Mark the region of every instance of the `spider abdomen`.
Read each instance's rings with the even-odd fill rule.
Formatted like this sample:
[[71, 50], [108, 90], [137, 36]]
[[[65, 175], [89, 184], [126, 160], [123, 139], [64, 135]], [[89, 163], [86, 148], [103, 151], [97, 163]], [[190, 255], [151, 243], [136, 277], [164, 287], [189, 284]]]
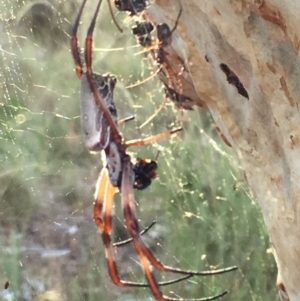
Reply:
[[[83, 75], [81, 81], [81, 93], [80, 97], [81, 103], [81, 123], [87, 148], [92, 151], [101, 151], [107, 147], [111, 138], [111, 132], [109, 124], [103, 113], [96, 102], [85, 73]], [[113, 99], [113, 91], [116, 83], [116, 79], [114, 76], [107, 74], [102, 76], [94, 73], [94, 79], [100, 95], [103, 102], [116, 122], [117, 117], [117, 113]]]

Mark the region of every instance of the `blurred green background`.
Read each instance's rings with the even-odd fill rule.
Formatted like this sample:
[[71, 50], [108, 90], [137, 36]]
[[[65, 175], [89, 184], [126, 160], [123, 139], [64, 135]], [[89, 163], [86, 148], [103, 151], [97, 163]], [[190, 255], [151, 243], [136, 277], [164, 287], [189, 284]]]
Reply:
[[[18, 1], [1, 0], [0, 29], [1, 38], [0, 59], [0, 174], [0, 300], [75, 300], [106, 300], [110, 301], [155, 300], [148, 289], [118, 288], [113, 285], [108, 277], [103, 244], [92, 217], [95, 183], [101, 167], [100, 154], [90, 154], [84, 145], [79, 116], [79, 82], [74, 71], [74, 64], [70, 51], [70, 32], [81, 1], [54, 0]], [[234, 154], [216, 134], [214, 125], [208, 112], [197, 108], [191, 112], [179, 112], [170, 102], [151, 123], [141, 129], [139, 127], [159, 106], [164, 98], [162, 84], [154, 78], [133, 89], [126, 89], [127, 85], [147, 78], [157, 67], [146, 55], [136, 54], [141, 51], [130, 31], [132, 21], [125, 14], [114, 12], [126, 33], [120, 34], [112, 23], [104, 0], [94, 36], [94, 70], [101, 73], [110, 72], [117, 76], [118, 82], [115, 92], [115, 100], [120, 118], [135, 114], [136, 120], [119, 127], [127, 140], [165, 131], [182, 123], [184, 128], [183, 134], [143, 147], [130, 149], [133, 156], [158, 157], [160, 177], [147, 190], [136, 192], [137, 212], [141, 226], [146, 226], [156, 219], [158, 224], [143, 238], [163, 263], [187, 269], [202, 270], [238, 265], [238, 271], [216, 277], [195, 277], [180, 284], [163, 288], [164, 293], [174, 297], [197, 298], [213, 295], [226, 290], [231, 292], [222, 300], [278, 300], [275, 284], [276, 268], [260, 210], [247, 191], [242, 172]], [[117, 249], [116, 257], [120, 275], [126, 280], [145, 281], [132, 245]], [[128, 238], [120, 206], [120, 198], [116, 196], [113, 239], [118, 240]], [[97, 2], [88, 0], [79, 32], [79, 43], [83, 45], [87, 28]], [[175, 275], [155, 273], [158, 278], [164, 280], [172, 279]], [[10, 283], [8, 290], [3, 288], [8, 279]]]

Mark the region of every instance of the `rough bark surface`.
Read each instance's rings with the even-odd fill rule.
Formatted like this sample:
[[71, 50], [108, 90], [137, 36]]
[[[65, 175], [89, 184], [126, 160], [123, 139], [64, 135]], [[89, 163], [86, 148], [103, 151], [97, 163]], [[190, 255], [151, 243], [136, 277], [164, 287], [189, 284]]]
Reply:
[[[184, 67], [182, 74], [183, 92], [189, 94], [196, 104], [207, 107], [224, 136], [235, 150], [241, 161], [250, 189], [261, 207], [270, 237], [275, 250], [275, 256], [279, 270], [278, 287], [284, 300], [300, 301], [300, 230], [298, 217], [300, 193], [300, 161], [299, 157], [300, 141], [300, 116], [299, 112], [300, 96], [300, 64], [299, 59], [300, 37], [300, 0], [283, 1], [279, 0], [241, 0], [237, 1], [221, 0], [181, 0], [183, 12], [177, 28], [172, 37], [172, 48], [168, 49], [168, 59], [173, 69], [179, 71]], [[177, 16], [180, 6], [179, 0], [156, 0], [148, 9], [149, 17], [157, 23], [166, 22], [172, 27]]]

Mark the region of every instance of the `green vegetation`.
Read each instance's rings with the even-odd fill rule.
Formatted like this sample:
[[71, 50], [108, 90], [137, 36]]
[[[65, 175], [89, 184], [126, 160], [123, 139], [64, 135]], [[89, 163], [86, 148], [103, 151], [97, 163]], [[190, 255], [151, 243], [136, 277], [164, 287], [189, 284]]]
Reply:
[[[5, 0], [0, 18], [1, 30], [0, 81], [0, 142], [1, 183], [0, 188], [0, 283], [4, 286], [0, 293], [0, 300], [66, 300], [107, 301], [154, 300], [148, 289], [116, 288], [108, 277], [103, 244], [92, 219], [94, 186], [101, 167], [100, 154], [90, 154], [85, 147], [80, 127], [79, 108], [79, 82], [75, 74], [69, 43], [71, 28], [81, 1], [17, 1], [14, 6]], [[208, 112], [197, 108], [183, 115], [170, 104], [148, 125], [142, 129], [138, 128], [164, 100], [161, 85], [155, 78], [133, 89], [126, 89], [126, 86], [150, 75], [155, 65], [142, 54], [136, 55], [140, 50], [130, 33], [128, 21], [123, 14], [116, 14], [126, 33], [121, 35], [113, 25], [104, 0], [95, 35], [94, 69], [100, 73], [111, 72], [118, 77], [115, 99], [120, 118], [135, 114], [137, 119], [120, 127], [126, 140], [164, 131], [179, 124], [183, 119], [184, 133], [145, 147], [131, 149], [133, 155], [155, 158], [158, 152], [159, 177], [147, 190], [136, 193], [137, 212], [141, 225], [146, 226], [157, 218], [158, 223], [144, 238], [151, 248], [164, 263], [188, 269], [208, 269], [239, 265], [239, 271], [215, 277], [195, 277], [180, 284], [164, 288], [165, 294], [189, 298], [199, 298], [230, 290], [230, 295], [223, 300], [277, 300], [277, 291], [275, 286], [276, 268], [260, 210], [247, 191], [242, 172], [232, 151], [217, 136]], [[116, 256], [121, 277], [133, 281], [145, 281], [132, 246], [118, 249]], [[127, 238], [123, 222], [120, 198], [116, 197], [114, 238], [118, 240]], [[93, 1], [88, 1], [79, 35], [79, 43], [83, 45], [87, 27], [95, 6]], [[161, 279], [168, 280], [177, 277], [165, 273]], [[11, 284], [5, 291], [4, 284], [8, 279]]]

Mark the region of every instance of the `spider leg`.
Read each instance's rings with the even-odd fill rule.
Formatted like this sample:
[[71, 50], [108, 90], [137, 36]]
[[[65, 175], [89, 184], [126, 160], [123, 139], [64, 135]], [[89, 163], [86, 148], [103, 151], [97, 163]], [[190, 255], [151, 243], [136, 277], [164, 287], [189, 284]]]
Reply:
[[[110, 277], [112, 279], [113, 283], [119, 286], [138, 286], [137, 283], [127, 282], [123, 281], [119, 278], [117, 269], [116, 264], [114, 260], [113, 253], [113, 249], [110, 234], [112, 230], [112, 213], [113, 197], [116, 191], [116, 189], [109, 183], [109, 179], [108, 172], [107, 168], [103, 168], [100, 174], [95, 195], [94, 214], [94, 220], [100, 231], [102, 235], [102, 239], [105, 247], [107, 261]], [[104, 220], [101, 219], [101, 214], [105, 202], [104, 216]]]
[[188, 274], [190, 273], [194, 275], [205, 276], [225, 273], [237, 269], [237, 267], [233, 267], [220, 270], [199, 272], [197, 271], [187, 271], [163, 265], [159, 260], [157, 260], [153, 254], [143, 241], [139, 233], [138, 223], [135, 214], [135, 204], [131, 180], [133, 176], [133, 171], [129, 160], [125, 160], [123, 163], [122, 189], [121, 187], [124, 215], [127, 228], [133, 240], [134, 247], [140, 258], [141, 263], [151, 290], [156, 299], [162, 301], [182, 301], [186, 300], [193, 301], [203, 301], [214, 300], [227, 294], [229, 292], [226, 291], [220, 294], [210, 297], [198, 299], [191, 299], [171, 298], [162, 294], [152, 272], [150, 262], [157, 270], [164, 271], [184, 274]]
[[82, 14], [84, 7], [87, 1], [88, 0], [83, 0], [81, 7], [77, 16], [75, 22], [74, 26], [72, 30], [71, 43], [71, 47], [72, 53], [74, 60], [76, 68], [76, 73], [78, 78], [81, 79], [83, 72], [83, 68], [80, 56], [80, 52], [78, 48], [78, 42], [77, 35], [79, 24]]
[[108, 109], [105, 105], [97, 88], [94, 77], [92, 69], [92, 44], [93, 38], [92, 40], [93, 33], [95, 26], [97, 17], [102, 1], [103, 0], [99, 0], [97, 5], [96, 10], [90, 25], [88, 29], [87, 35], [85, 43], [85, 53], [86, 69], [87, 67], [86, 74], [87, 78], [90, 85], [91, 90], [93, 93], [96, 103], [103, 113], [109, 124], [111, 129], [112, 137], [115, 142], [121, 142], [122, 138], [118, 130], [111, 114]]
[[131, 116], [124, 118], [117, 121], [117, 124], [120, 125], [127, 122], [135, 119], [135, 116]]
[[108, 2], [109, 10], [114, 23], [120, 32], [123, 33], [123, 30], [120, 26], [115, 18], [114, 14], [113, 13], [111, 2], [111, 0], [107, 0]]
[[161, 67], [159, 68], [151, 75], [149, 77], [137, 82], [129, 85], [124, 88], [127, 88], [128, 89], [136, 87], [143, 84], [152, 78], [153, 78], [160, 72], [161, 68]]
[[[97, 182], [97, 186], [95, 195], [94, 212], [94, 220], [100, 231], [102, 235], [103, 243], [105, 247], [107, 261], [109, 273], [113, 283], [119, 286], [142, 287], [148, 287], [149, 285], [145, 283], [138, 283], [129, 281], [125, 281], [121, 280], [118, 274], [117, 267], [114, 259], [113, 252], [113, 245], [111, 241], [110, 235], [112, 231], [112, 216], [113, 198], [118, 188], [112, 186], [109, 181], [108, 171], [107, 168], [103, 168], [100, 174], [99, 178]], [[173, 284], [187, 279], [193, 277], [193, 275], [186, 275], [186, 276], [178, 278], [168, 281], [159, 283], [159, 285], [164, 286]], [[105, 220], [101, 219], [101, 214], [104, 206], [104, 219]]]
[[156, 43], [152, 43], [154, 44], [146, 47], [144, 47], [146, 48], [134, 54], [134, 56], [140, 55], [151, 51], [151, 52], [155, 50], [156, 48], [157, 50], [158, 45], [157, 47]]
[[167, 98], [165, 95], [164, 100], [157, 110], [139, 127], [140, 129], [144, 127], [146, 125], [159, 114], [160, 111], [164, 108], [166, 104], [168, 99]]
[[179, 127], [172, 130], [156, 135], [145, 138], [140, 139], [130, 140], [124, 143], [125, 148], [127, 148], [133, 146], [141, 146], [143, 145], [152, 143], [156, 141], [167, 137], [178, 132], [182, 131], [184, 129], [181, 127]]
[[[96, 224], [102, 233], [104, 230], [105, 226], [105, 222], [103, 222], [101, 218], [98, 218], [101, 216], [104, 203], [104, 197], [106, 193], [107, 186], [109, 181], [108, 172], [107, 168], [103, 168], [99, 176], [96, 186], [96, 191], [94, 196], [95, 200], [94, 215], [94, 219]], [[132, 238], [126, 240], [118, 242], [113, 244], [113, 247], [119, 247], [123, 246], [132, 242]], [[143, 231], [141, 231], [140, 235], [144, 235], [146, 233], [155, 225], [157, 221], [155, 219], [151, 224], [146, 227]]]
[[103, 206], [106, 205], [105, 202], [105, 196], [106, 196], [109, 183], [109, 177], [108, 170], [107, 168], [103, 168], [100, 173], [98, 180], [97, 179], [96, 190], [94, 196], [95, 200], [94, 205], [94, 220], [99, 229], [102, 234], [105, 229], [105, 222], [101, 219], [101, 215], [103, 210]]
[[[118, 242], [114, 243], [113, 246], [114, 247], [120, 247], [125, 245], [128, 244], [134, 240], [131, 238]], [[140, 235], [144, 235], [145, 234], [155, 225], [157, 221], [155, 219], [151, 224], [147, 226], [144, 230], [140, 232]]]

